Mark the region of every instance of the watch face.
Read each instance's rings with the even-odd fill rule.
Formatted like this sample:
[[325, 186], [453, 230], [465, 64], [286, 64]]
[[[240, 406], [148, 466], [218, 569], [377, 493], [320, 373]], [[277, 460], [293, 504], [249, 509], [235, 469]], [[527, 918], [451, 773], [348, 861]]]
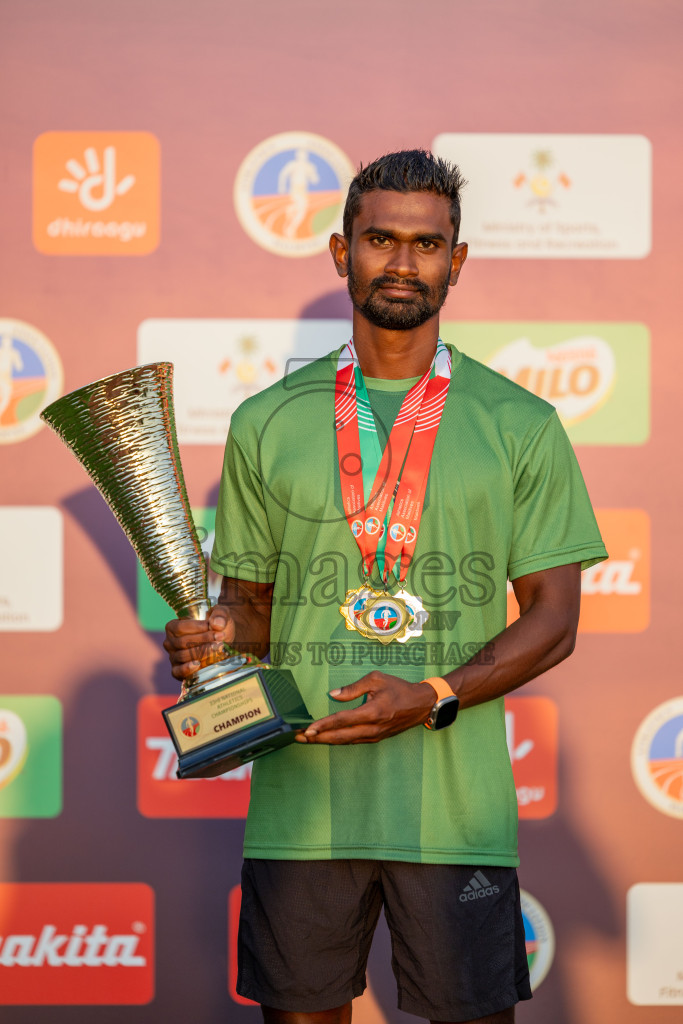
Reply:
[[458, 698], [454, 694], [453, 698], [445, 698], [439, 702], [432, 713], [432, 729], [436, 730], [444, 728], [452, 724], [455, 720], [457, 716], [459, 704]]

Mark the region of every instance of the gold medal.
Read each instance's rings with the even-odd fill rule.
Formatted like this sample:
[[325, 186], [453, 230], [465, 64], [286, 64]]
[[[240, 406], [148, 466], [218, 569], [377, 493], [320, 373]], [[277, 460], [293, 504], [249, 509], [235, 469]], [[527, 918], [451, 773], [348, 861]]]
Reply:
[[358, 624], [368, 598], [374, 596], [379, 596], [379, 592], [370, 587], [366, 586], [347, 591], [344, 601], [339, 610], [345, 620], [347, 630], [358, 630]]
[[413, 637], [422, 636], [422, 628], [428, 617], [428, 613], [424, 610], [421, 600], [402, 589], [394, 595], [378, 591], [370, 587], [362, 587], [347, 592], [344, 603], [340, 608], [340, 612], [345, 619], [347, 629], [357, 631], [367, 639], [377, 640], [384, 645], [396, 640], [402, 644]]

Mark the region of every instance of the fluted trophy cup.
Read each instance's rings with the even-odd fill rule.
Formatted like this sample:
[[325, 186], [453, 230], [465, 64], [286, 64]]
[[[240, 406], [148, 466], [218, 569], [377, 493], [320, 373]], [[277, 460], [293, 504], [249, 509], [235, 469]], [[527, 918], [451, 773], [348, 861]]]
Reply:
[[[41, 417], [74, 453], [104, 497], [131, 542], [150, 581], [179, 618], [206, 619], [210, 608], [207, 590], [207, 569], [189, 506], [177, 444], [172, 389], [173, 364], [163, 362], [137, 367], [95, 382], [64, 396], [44, 409]], [[178, 778], [213, 777], [286, 745], [312, 721], [290, 671], [271, 667], [224, 644], [224, 659], [204, 665], [184, 683], [177, 704], [161, 712], [178, 754]]]

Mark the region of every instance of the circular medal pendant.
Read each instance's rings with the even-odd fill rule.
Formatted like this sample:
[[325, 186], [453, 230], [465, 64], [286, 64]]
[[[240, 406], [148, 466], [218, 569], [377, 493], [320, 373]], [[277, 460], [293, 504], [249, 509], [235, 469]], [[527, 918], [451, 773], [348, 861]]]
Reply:
[[395, 637], [399, 642], [403, 643], [412, 638], [422, 636], [423, 627], [429, 618], [429, 612], [424, 609], [420, 598], [414, 595], [409, 594], [405, 589], [401, 588], [395, 596], [395, 599], [400, 599], [405, 605], [408, 611], [412, 616], [412, 620], [407, 628], [406, 632], [401, 636]]
[[365, 607], [359, 617], [360, 621], [359, 630], [369, 639], [375, 639], [384, 644], [403, 638], [414, 616], [402, 599], [385, 594], [381, 594], [366, 601]]
[[422, 635], [422, 628], [430, 614], [423, 609], [421, 600], [402, 589], [394, 595], [378, 591], [370, 587], [362, 587], [347, 592], [344, 603], [339, 610], [344, 618], [347, 629], [357, 631], [367, 639], [377, 640], [384, 645], [394, 641], [401, 643]]
[[342, 616], [345, 620], [345, 625], [348, 630], [358, 630], [360, 617], [365, 608], [368, 597], [377, 593], [372, 588], [366, 587], [362, 587], [347, 591], [344, 602], [339, 609]]

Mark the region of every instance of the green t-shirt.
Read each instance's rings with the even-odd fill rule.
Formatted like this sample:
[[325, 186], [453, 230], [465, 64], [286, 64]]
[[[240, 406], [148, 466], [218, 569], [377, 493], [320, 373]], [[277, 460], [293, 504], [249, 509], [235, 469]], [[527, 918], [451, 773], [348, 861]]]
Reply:
[[[336, 352], [307, 366], [243, 403], [233, 416], [225, 454], [211, 566], [218, 574], [251, 580], [275, 581], [271, 625], [271, 660], [291, 669], [314, 718], [360, 703], [339, 704], [327, 692], [357, 680], [375, 667], [413, 682], [445, 674], [475, 655], [490, 659], [492, 650], [483, 646], [506, 627], [506, 580], [566, 563], [581, 562], [584, 568], [607, 557], [580, 471], [563, 427], [551, 405], [451, 347], [453, 362], [451, 383], [435, 445], [419, 534], [406, 586], [431, 614], [421, 638], [384, 645], [347, 630], [339, 609], [347, 590], [361, 585], [361, 557], [343, 512], [334, 427]], [[245, 840], [245, 856], [286, 859], [370, 858], [418, 862], [517, 865], [517, 801], [506, 741], [503, 698], [462, 711], [453, 727], [433, 733], [420, 726], [378, 743], [340, 746], [295, 744], [255, 762]], [[388, 428], [411, 381], [367, 381], [375, 416]]]

